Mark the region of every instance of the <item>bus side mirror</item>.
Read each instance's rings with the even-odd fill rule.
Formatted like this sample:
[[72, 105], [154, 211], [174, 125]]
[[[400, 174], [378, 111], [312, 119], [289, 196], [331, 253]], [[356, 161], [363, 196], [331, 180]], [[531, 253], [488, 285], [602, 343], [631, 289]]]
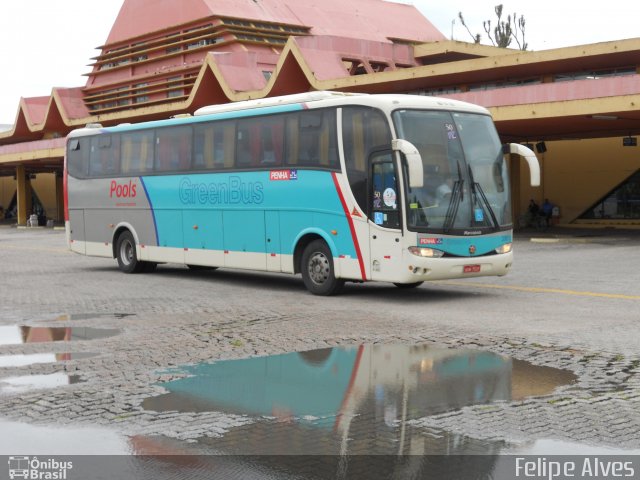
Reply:
[[423, 165], [420, 153], [412, 143], [402, 139], [396, 139], [392, 141], [392, 150], [401, 152], [405, 157], [407, 162], [409, 179], [409, 188], [420, 188], [424, 186], [423, 169]]
[[516, 154], [522, 156], [527, 162], [530, 170], [531, 186], [535, 187], [540, 186], [540, 168], [538, 160], [534, 152], [530, 149], [521, 144], [511, 143], [503, 146], [503, 154]]

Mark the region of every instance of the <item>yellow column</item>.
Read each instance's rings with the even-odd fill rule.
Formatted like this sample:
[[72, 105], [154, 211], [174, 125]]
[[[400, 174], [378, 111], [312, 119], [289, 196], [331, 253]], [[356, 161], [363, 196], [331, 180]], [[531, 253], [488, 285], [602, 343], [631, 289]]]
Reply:
[[16, 169], [16, 185], [17, 189], [16, 193], [17, 207], [17, 221], [18, 225], [26, 225], [27, 216], [26, 199], [26, 186], [25, 171], [24, 166], [20, 165]]
[[24, 165], [20, 165], [16, 167], [16, 174], [17, 190], [16, 194], [17, 200], [17, 221], [18, 225], [25, 226], [27, 222], [27, 218], [31, 213], [32, 208], [31, 199], [32, 195], [30, 182], [26, 175]]

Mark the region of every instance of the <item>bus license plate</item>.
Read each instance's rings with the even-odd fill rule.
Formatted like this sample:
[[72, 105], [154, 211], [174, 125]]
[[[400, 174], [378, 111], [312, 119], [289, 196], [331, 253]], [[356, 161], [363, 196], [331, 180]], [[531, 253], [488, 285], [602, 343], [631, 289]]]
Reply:
[[463, 273], [479, 273], [481, 270], [481, 266], [479, 265], [465, 265], [463, 268]]

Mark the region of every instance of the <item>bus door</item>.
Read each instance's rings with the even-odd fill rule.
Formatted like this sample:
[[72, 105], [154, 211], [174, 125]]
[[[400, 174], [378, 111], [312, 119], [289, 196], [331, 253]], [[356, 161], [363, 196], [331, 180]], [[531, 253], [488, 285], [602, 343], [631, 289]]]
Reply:
[[385, 280], [392, 281], [394, 277], [394, 265], [398, 265], [402, 255], [401, 230], [401, 197], [399, 191], [399, 182], [397, 166], [392, 151], [386, 150], [372, 153], [370, 157], [369, 196], [369, 238], [370, 246], [371, 276], [372, 280]]

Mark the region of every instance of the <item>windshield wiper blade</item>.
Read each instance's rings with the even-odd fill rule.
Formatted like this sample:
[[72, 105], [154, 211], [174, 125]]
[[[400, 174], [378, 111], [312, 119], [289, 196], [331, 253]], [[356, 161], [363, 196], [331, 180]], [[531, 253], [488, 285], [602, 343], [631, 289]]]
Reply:
[[461, 197], [460, 200], [463, 201], [464, 201], [464, 192], [462, 188], [463, 184], [463, 179], [460, 164], [459, 162], [455, 162], [457, 163], [458, 176], [458, 180], [460, 183], [460, 193]]
[[443, 227], [445, 233], [449, 232], [453, 226], [456, 216], [457, 216], [458, 208], [462, 200], [463, 180], [456, 180], [454, 184], [452, 193], [448, 208], [446, 214], [445, 221]]
[[448, 233], [452, 228], [455, 222], [460, 204], [464, 199], [464, 187], [463, 189], [464, 182], [459, 161], [456, 163], [458, 174], [458, 179], [454, 183], [449, 205], [446, 214], [445, 221], [443, 227], [445, 233]]
[[482, 188], [479, 183], [475, 182], [472, 169], [469, 164], [468, 169], [469, 176], [471, 183], [471, 187], [473, 195], [475, 200], [479, 193], [480, 199], [480, 203], [486, 211], [488, 211], [492, 221], [494, 230], [499, 229], [499, 225], [495, 213], [490, 204]]

